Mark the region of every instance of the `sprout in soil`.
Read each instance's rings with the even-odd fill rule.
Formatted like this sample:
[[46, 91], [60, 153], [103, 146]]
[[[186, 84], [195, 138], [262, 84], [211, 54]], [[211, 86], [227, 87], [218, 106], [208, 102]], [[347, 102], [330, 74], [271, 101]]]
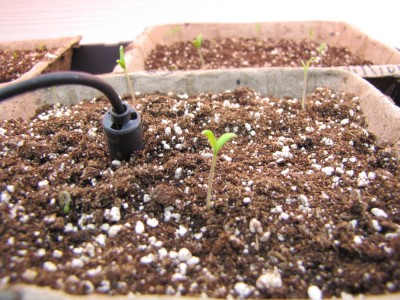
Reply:
[[196, 38], [192, 42], [193, 46], [196, 48], [200, 58], [201, 62], [201, 68], [204, 68], [205, 66], [205, 64], [203, 56], [201, 52], [202, 42], [203, 42], [203, 38], [202, 34], [198, 34]]
[[206, 136], [213, 151], [212, 163], [208, 180], [208, 188], [206, 202], [206, 206], [208, 211], [210, 211], [210, 207], [213, 179], [216, 166], [217, 155], [222, 146], [231, 139], [237, 137], [237, 135], [233, 133], [226, 133], [221, 136], [220, 136], [217, 141], [213, 132], [209, 130], [205, 130], [201, 132], [205, 136]]
[[309, 31], [309, 42], [310, 44], [313, 39], [315, 34], [314, 30], [310, 28]]
[[120, 58], [116, 61], [121, 68], [123, 69], [124, 73], [131, 95], [133, 101], [135, 101], [135, 96], [133, 86], [128, 74], [126, 66], [125, 58], [124, 53], [124, 47], [121, 45], [119, 49], [119, 52]]
[[70, 205], [72, 201], [71, 197], [69, 192], [65, 191], [61, 191], [58, 197], [59, 201], [59, 204], [65, 214], [68, 214], [70, 209]]
[[327, 44], [325, 43], [321, 43], [316, 49], [319, 55], [319, 63], [322, 63], [322, 57], [321, 57], [323, 53], [326, 49], [327, 48]]
[[316, 49], [319, 54], [322, 54], [323, 50], [324, 52], [327, 47], [327, 44], [325, 43], [321, 43], [317, 49]]
[[255, 26], [256, 37], [257, 41], [259, 41], [260, 43], [261, 39], [261, 25], [260, 23], [256, 23]]
[[301, 62], [303, 66], [304, 75], [303, 84], [303, 92], [302, 94], [301, 107], [303, 111], [305, 108], [306, 93], [307, 85], [307, 80], [308, 70], [312, 62], [313, 62], [317, 59], [315, 57], [311, 57], [305, 64], [304, 61], [301, 61]]
[[180, 31], [181, 30], [181, 26], [179, 25], [176, 26], [168, 30], [167, 34], [170, 35], [172, 35]]

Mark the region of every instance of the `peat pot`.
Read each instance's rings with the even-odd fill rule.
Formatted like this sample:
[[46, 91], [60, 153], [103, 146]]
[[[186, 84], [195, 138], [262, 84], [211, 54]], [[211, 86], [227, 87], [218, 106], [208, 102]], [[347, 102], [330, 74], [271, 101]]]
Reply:
[[[340, 66], [334, 68], [345, 69], [365, 78], [388, 77], [400, 75], [400, 52], [394, 48], [384, 44], [367, 35], [351, 25], [343, 22], [321, 21], [297, 21], [293, 22], [236, 23], [193, 23], [158, 25], [148, 28], [126, 47], [125, 59], [128, 72], [135, 72], [145, 70], [145, 60], [157, 45], [170, 45], [174, 43], [194, 40], [198, 34], [202, 34], [204, 39], [211, 40], [229, 38], [258, 38], [278, 40], [283, 39], [288, 39], [298, 42], [311, 39], [316, 43], [326, 43], [331, 46], [347, 48], [353, 54], [374, 64], [370, 66]], [[122, 72], [118, 65], [114, 68], [114, 72]]]
[[[246, 107], [245, 97], [238, 102], [229, 102], [230, 100], [235, 101], [235, 97], [240, 97], [243, 93], [244, 88], [249, 88], [259, 93], [258, 99], [266, 99], [262, 101], [270, 101], [268, 107], [280, 105], [277, 100], [270, 100], [274, 97], [277, 97], [282, 100], [282, 97], [289, 97], [282, 101], [289, 101], [289, 106], [285, 106], [285, 109], [291, 109], [299, 103], [298, 100], [302, 94], [303, 70], [301, 68], [237, 69], [236, 70], [221, 70], [192, 71], [180, 72], [179, 71], [173, 73], [170, 72], [157, 72], [156, 74], [147, 74], [146, 72], [131, 73], [130, 76], [134, 83], [134, 88], [137, 94], [137, 100], [140, 96], [145, 94], [163, 93], [163, 94], [174, 95], [175, 100], [168, 100], [168, 96], [159, 97], [153, 105], [158, 105], [159, 111], [165, 118], [169, 115], [167, 109], [173, 106], [177, 109], [176, 112], [180, 109], [177, 105], [176, 107], [172, 103], [178, 105], [179, 99], [186, 99], [190, 95], [197, 95], [201, 93], [226, 93], [226, 95], [233, 95], [226, 91], [233, 91], [238, 88], [243, 88], [239, 90], [242, 92], [232, 92], [235, 97], [230, 96], [227, 98], [227, 103], [223, 103], [233, 109], [242, 105], [241, 107]], [[351, 93], [357, 96], [359, 108], [364, 113], [368, 131], [377, 136], [378, 144], [381, 143], [397, 144], [400, 147], [400, 108], [396, 106], [384, 95], [367, 82], [358, 76], [348, 71], [317, 68], [310, 70], [308, 79], [308, 92], [311, 92], [318, 88], [328, 87], [341, 94], [342, 92]], [[1, 103], [0, 108], [2, 120], [21, 117], [26, 119], [33, 117], [35, 110], [46, 104], [62, 103], [67, 105], [78, 103], [87, 99], [92, 99], [101, 95], [98, 91], [87, 87], [66, 85], [66, 86], [57, 86], [56, 88], [45, 89], [29, 94], [29, 100], [23, 99], [23, 106], [20, 97], [15, 97]], [[84, 277], [86, 284], [86, 291], [90, 290], [91, 293], [85, 296], [76, 296], [51, 289], [49, 287], [40, 287], [32, 284], [11, 284], [3, 278], [0, 282], [3, 284], [1, 285], [0, 296], [1, 299], [158, 299], [161, 297], [163, 298], [179, 299], [179, 296], [149, 295], [128, 294], [127, 296], [117, 296], [95, 294], [100, 291], [92, 283], [89, 284], [87, 281], [90, 277]], [[205, 155], [211, 151], [208, 149], [206, 141], [202, 142], [201, 130], [208, 129], [207, 127], [212, 125], [214, 121], [218, 123], [217, 118], [221, 123], [225, 115], [209, 115], [210, 119], [214, 120], [207, 125], [206, 128], [200, 126], [199, 132], [190, 132], [190, 138], [187, 138], [189, 144], [196, 143], [196, 140], [200, 140], [203, 150], [200, 150], [204, 154], [203, 156], [194, 151], [187, 151], [181, 160], [165, 166], [159, 165], [154, 169], [156, 172], [167, 172], [167, 173], [157, 173], [156, 179], [162, 182], [167, 182], [169, 177], [173, 178], [171, 180], [177, 180], [176, 178], [186, 180], [186, 178], [180, 177], [181, 175], [175, 169], [184, 163], [189, 164], [184, 166], [182, 172], [186, 172], [187, 165], [194, 169], [198, 173], [190, 175], [188, 177], [197, 182], [194, 185], [193, 189], [205, 190], [207, 174], [203, 169], [209, 169], [208, 167], [204, 167], [202, 170], [197, 170], [196, 166], [198, 162], [205, 160], [208, 163], [211, 159], [210, 156]], [[266, 141], [265, 148], [274, 147], [275, 152], [268, 157], [265, 157], [263, 162], [260, 162], [255, 168], [266, 168], [260, 170], [259, 174], [254, 171], [257, 175], [253, 179], [255, 187], [258, 183], [258, 175], [259, 178], [271, 176], [268, 173], [280, 168], [282, 168], [282, 173], [280, 173], [276, 177], [281, 178], [286, 175], [292, 176], [290, 172], [285, 170], [286, 167], [282, 167], [282, 163], [285, 164], [285, 159], [291, 159], [288, 154], [290, 151], [297, 151], [295, 146], [292, 147], [294, 142], [289, 143], [285, 151], [282, 148], [282, 143], [287, 143], [285, 138], [275, 140], [274, 133], [264, 133], [271, 136], [272, 143], [269, 145]], [[229, 239], [219, 240], [215, 243], [219, 246], [212, 247], [212, 252], [216, 257], [224, 258], [223, 255], [221, 257], [219, 251], [224, 251], [224, 245], [232, 245], [228, 247], [234, 247], [234, 249], [246, 252], [247, 251], [253, 255], [256, 248], [268, 247], [277, 241], [277, 235], [272, 233], [271, 235], [260, 234], [259, 240], [256, 238], [256, 242], [250, 243], [244, 247], [240, 241], [241, 235], [231, 236]], [[254, 135], [257, 136], [257, 134], [263, 135], [260, 132], [263, 132], [263, 126], [268, 126], [269, 120], [264, 120], [260, 127], [248, 125], [239, 126], [238, 137], [228, 144], [221, 150], [224, 154], [217, 164], [222, 167], [227, 168], [234, 163], [234, 161], [229, 161], [229, 157], [235, 148], [235, 143], [240, 142], [240, 139], [251, 139], [252, 129], [254, 129]], [[95, 259], [97, 255], [103, 255], [99, 247], [102, 247], [96, 244], [94, 247], [94, 251], [99, 251], [94, 253], [98, 253], [92, 257], [87, 255], [85, 246], [65, 246], [60, 255], [60, 251], [57, 252], [57, 258], [63, 255], [72, 258], [82, 252], [84, 256], [86, 255], [87, 260], [78, 262], [74, 259], [73, 263], [67, 262], [64, 266], [59, 266], [61, 268], [73, 268], [72, 264], [90, 264], [92, 269], [91, 274], [98, 274], [99, 271], [101, 274], [101, 269], [96, 269], [97, 265], [93, 264], [92, 259]], [[127, 250], [130, 246], [132, 251], [137, 251], [136, 249], [141, 242], [132, 242], [130, 245], [125, 245], [121, 252], [116, 256], [110, 252], [110, 257], [104, 257], [103, 262], [106, 261], [117, 260], [119, 257], [126, 257], [132, 253], [131, 259], [141, 261], [144, 265], [132, 272], [144, 272], [148, 267], [149, 272], [153, 272], [154, 275], [155, 270], [158, 270], [155, 266], [158, 265], [146, 264], [154, 258], [152, 255], [140, 258], [139, 256], [143, 256], [144, 254], [137, 254], [138, 252], [130, 252]], [[233, 289], [233, 285], [227, 288], [229, 290], [232, 289], [231, 295], [236, 297], [252, 295], [246, 294], [249, 289], [242, 290], [243, 286], [251, 289], [261, 288], [269, 285], [269, 288], [279, 287], [281, 283], [280, 277], [274, 283], [265, 283], [258, 275], [249, 279], [244, 279], [237, 275], [234, 276], [237, 281], [244, 280], [247, 283], [242, 285], [238, 284]], [[24, 272], [23, 270], [17, 271], [24, 275], [23, 276], [28, 281], [33, 280], [42, 274], [42, 272], [48, 272], [52, 270], [57, 262], [57, 259], [50, 254], [55, 250], [47, 249], [41, 251], [47, 260], [55, 261], [53, 263], [47, 263], [46, 268], [42, 268], [42, 265], [45, 263], [44, 259], [38, 257], [34, 266], [31, 266], [31, 270]], [[144, 232], [132, 222], [132, 226], [127, 226], [124, 219], [128, 214], [128, 208], [135, 207], [135, 204], [132, 201], [142, 201], [130, 198], [126, 203], [124, 214], [110, 221], [114, 226], [118, 226], [120, 223], [122, 227], [118, 227], [120, 231], [115, 233], [117, 236], [122, 234], [127, 239]], [[141, 162], [131, 159], [130, 165], [125, 165], [119, 162], [107, 162], [107, 159], [103, 159], [102, 164], [106, 165], [106, 171], [104, 171], [102, 176], [119, 176], [119, 173], [127, 174]], [[149, 130], [146, 135], [148, 139], [147, 143], [154, 145], [159, 145], [154, 147], [160, 147], [165, 149], [171, 149], [171, 151], [176, 148], [173, 148], [173, 140], [154, 142], [157, 134], [162, 134], [164, 130], [153, 132], [152, 130], [156, 130], [155, 127], [149, 128], [146, 122], [150, 122], [151, 117], [148, 116], [143, 119], [145, 130]], [[98, 76], [112, 85], [120, 95], [129, 94], [124, 76], [120, 74], [117, 75], [113, 74]], [[372, 175], [366, 177], [359, 177], [364, 180], [357, 183], [361, 192], [349, 193], [350, 196], [359, 201], [358, 203], [363, 206], [362, 194], [367, 196], [369, 203], [371, 197], [380, 197], [380, 195], [370, 195], [365, 191], [365, 185], [367, 181], [373, 181], [375, 177]], [[249, 219], [242, 221], [246, 223], [241, 225], [226, 225], [226, 230], [230, 230], [231, 227], [234, 233], [236, 228], [239, 232], [249, 230], [256, 235], [264, 229], [258, 229], [257, 220], [254, 221], [254, 216], [251, 222]], [[187, 198], [178, 203], [183, 203], [189, 199], [190, 201], [198, 201], [189, 205], [185, 205], [187, 208], [201, 213], [197, 215], [199, 219], [196, 221], [203, 220], [204, 222], [212, 222], [214, 218], [202, 219], [201, 214], [207, 213], [205, 210], [202, 211], [203, 199], [205, 193], [200, 197], [201, 199], [192, 199], [190, 195], [185, 196]], [[282, 260], [286, 259], [282, 255], [274, 254], [282, 250], [279, 242], [275, 249], [268, 249], [270, 255], [275, 257], [271, 264], [276, 264], [278, 267], [270, 271], [269, 275], [279, 276], [279, 268], [285, 268], [288, 265], [282, 264]], [[297, 222], [292, 220], [295, 216], [282, 214], [280, 216], [278, 207], [272, 206], [267, 212], [277, 222], [287, 222], [285, 226], [289, 226]], [[7, 183], [1, 183], [2, 201], [15, 201], [14, 197], [18, 197], [18, 191], [10, 191], [13, 190], [7, 186]], [[397, 299], [400, 298], [400, 293], [387, 293], [382, 295], [370, 295], [365, 297], [365, 299]], [[94, 242], [95, 237], [97, 242], [102, 239], [97, 238], [101, 235], [107, 240], [106, 243], [112, 243], [110, 239], [114, 237], [106, 237], [100, 230], [95, 228], [93, 230], [98, 230], [96, 233], [90, 233], [89, 236], [85, 236], [86, 242], [89, 240]], [[232, 192], [230, 190], [217, 192], [213, 209], [217, 210], [218, 207], [226, 207], [228, 201], [221, 203], [218, 197], [225, 197], [225, 195]], [[251, 205], [256, 204], [252, 202], [254, 200], [249, 198], [235, 203], [242, 212], [246, 211], [246, 209], [251, 210]], [[44, 192], [48, 189], [48, 193], [51, 193], [52, 180], [56, 177], [63, 176], [63, 173], [57, 173], [59, 168], [52, 169], [48, 176], [53, 176], [53, 179], [49, 178], [47, 182], [48, 185], [44, 187]], [[66, 137], [57, 137], [57, 130], [64, 125], [60, 124], [48, 127], [54, 131], [55, 138], [59, 138], [60, 143], [70, 143], [66, 146], [74, 147], [73, 142], [66, 140]], [[178, 230], [174, 238], [179, 239], [183, 244], [187, 242], [185, 241], [185, 234], [188, 234], [192, 242], [196, 239], [192, 233], [187, 233], [181, 228]], [[390, 228], [384, 229], [387, 230], [387, 234], [390, 234], [390, 238], [398, 240], [399, 232], [398, 227], [400, 226], [393, 223]], [[302, 209], [307, 209], [308, 207], [314, 211], [319, 208], [312, 206], [312, 203], [316, 199], [304, 197], [301, 200], [303, 204]], [[332, 140], [326, 139], [321, 142], [319, 140], [312, 142], [309, 141], [306, 143], [306, 139], [303, 146], [300, 147], [312, 147], [314, 145], [323, 143], [327, 147], [332, 144]], [[327, 169], [323, 170], [317, 167], [315, 169], [315, 172], [326, 172], [326, 178], [324, 180], [329, 183], [329, 186], [334, 183], [333, 174]], [[20, 232], [15, 227], [16, 234], [9, 243], [16, 245], [21, 237], [27, 241], [29, 240], [24, 233]], [[79, 178], [75, 178], [76, 185], [72, 184], [71, 196], [74, 197], [83, 187], [79, 185]], [[212, 97], [204, 94], [194, 101], [191, 105], [197, 105], [199, 107], [198, 111], [202, 110], [201, 102], [203, 97], [208, 97], [207, 101], [212, 101]], [[158, 199], [157, 201], [167, 201], [166, 198], [161, 197], [162, 189], [158, 194], [153, 190], [149, 192], [151, 199]], [[343, 127], [350, 126], [349, 120], [343, 120], [336, 124], [334, 121], [327, 123], [329, 126]], [[357, 252], [354, 252], [354, 248], [360, 246], [362, 242], [362, 238], [358, 236], [353, 239], [357, 245], [348, 249], [352, 254], [357, 256]], [[69, 278], [79, 287], [79, 280], [84, 280], [79, 278], [80, 276], [79, 269], [75, 269], [77, 275], [74, 275]], [[172, 223], [167, 223], [166, 219], [160, 218], [158, 228], [174, 226]], [[146, 233], [154, 229], [151, 226], [157, 226], [158, 222], [155, 225], [152, 223], [154, 220], [146, 222], [144, 219]], [[324, 195], [326, 201], [332, 201], [332, 205], [335, 205], [333, 198], [328, 197], [335, 197], [335, 190]], [[42, 218], [34, 221], [32, 224], [40, 224], [42, 222], [50, 222], [50, 216], [43, 215]], [[286, 190], [291, 188], [289, 183], [290, 177], [286, 177], [289, 185], [283, 184], [282, 187], [276, 182], [276, 189]], [[236, 187], [234, 186], [230, 189], [240, 188], [243, 185], [248, 187], [248, 189], [243, 190], [243, 193], [251, 189], [251, 184], [238, 182]], [[182, 258], [186, 252], [177, 249], [175, 253], [189, 265], [188, 258]], [[327, 159], [315, 162], [324, 165], [334, 158], [336, 152], [331, 154]], [[351, 219], [343, 219], [347, 221], [342, 222], [350, 226], [357, 227], [357, 222]], [[326, 279], [336, 275], [331, 273], [329, 269], [326, 270], [316, 268], [316, 272], [321, 270], [325, 272]], [[264, 220], [264, 227], [268, 225], [268, 216], [258, 215], [257, 218]], [[135, 180], [146, 172], [141, 169], [141, 173], [134, 176], [128, 176], [129, 180]], [[174, 125], [169, 123], [166, 120], [165, 123], [159, 120], [157, 122], [160, 124], [169, 124], [172, 127], [172, 132], [178, 132]], [[190, 269], [188, 266], [188, 272], [202, 272], [205, 267]], [[290, 203], [290, 206], [298, 205], [297, 196], [294, 196], [288, 200], [295, 201]], [[342, 172], [340, 168], [332, 172], [339, 172], [335, 173], [340, 180], [340, 176], [348, 176]], [[143, 109], [142, 116], [146, 114], [144, 104], [136, 106], [138, 111]], [[302, 131], [301, 135], [306, 135], [314, 129], [308, 127]], [[30, 217], [25, 218], [25, 222], [32, 222], [32, 218], [35, 218], [35, 212], [29, 215]], [[375, 223], [375, 228], [379, 229], [379, 224], [383, 226], [385, 224], [383, 219], [379, 219], [380, 221]], [[132, 182], [127, 186], [119, 186], [118, 189], [134, 188], [134, 184]], [[90, 129], [91, 136], [94, 139], [98, 138], [98, 134], [96, 135], [96, 130]], [[70, 218], [62, 214], [54, 212], [54, 214], [58, 214], [58, 218], [61, 222], [63, 218]], [[322, 240], [320, 243], [314, 244], [319, 250], [321, 247], [326, 249]], [[393, 184], [398, 184], [399, 178], [390, 177]], [[101, 183], [99, 182], [93, 193], [95, 193], [101, 189]], [[192, 155], [197, 155], [198, 161], [194, 161], [190, 163]], [[102, 194], [87, 200], [91, 201], [97, 201], [99, 196], [101, 198]], [[183, 267], [181, 263], [178, 268], [178, 264], [171, 269], [175, 271]], [[243, 116], [248, 117], [249, 113], [247, 110], [242, 110]], [[304, 220], [300, 220], [300, 224], [304, 222], [305, 227], [303, 226], [300, 228], [307, 229], [307, 223]], [[37, 179], [43, 180], [41, 177], [43, 174], [37, 174], [38, 178], [32, 178], [32, 181]], [[279, 199], [272, 198], [265, 199], [265, 201], [278, 201]], [[163, 99], [170, 101], [168, 106], [162, 103]], [[376, 215], [382, 215], [381, 210], [375, 209]], [[251, 116], [252, 118], [262, 118], [262, 114], [258, 116], [253, 114]], [[142, 203], [145, 210], [151, 203]], [[197, 110], [189, 111], [188, 117], [190, 117], [191, 111], [195, 116]], [[166, 239], [164, 242], [164, 246], [168, 248], [169, 243]], [[344, 253], [342, 259], [350, 259], [351, 255], [348, 257]], [[332, 109], [339, 109], [340, 101]], [[62, 151], [68, 151], [68, 148], [60, 144], [60, 147], [64, 147]], [[129, 286], [119, 283], [118, 285], [129, 289]], [[356, 130], [355, 126], [349, 136], [356, 134], [354, 130]], [[234, 261], [236, 263], [238, 258], [231, 260], [228, 256], [227, 261]], [[74, 115], [79, 115], [79, 112], [69, 114], [72, 118]], [[104, 153], [104, 151], [98, 148], [96, 153]], [[64, 164], [65, 172], [68, 172], [68, 168], [70, 167]], [[92, 127], [97, 126], [95, 121], [90, 123]], [[285, 253], [289, 256], [296, 255], [295, 249], [292, 254]], [[198, 256], [204, 255], [202, 251], [197, 251]], [[95, 170], [96, 165], [91, 165], [90, 170]], [[162, 237], [157, 235], [156, 233], [154, 239], [161, 239]], [[387, 284], [388, 289], [393, 288], [393, 284]], [[325, 112], [329, 115], [331, 111], [328, 107]], [[49, 211], [56, 209], [49, 204]], [[184, 126], [179, 134], [185, 134]], [[83, 135], [87, 132], [87, 129], [79, 132]], [[171, 144], [171, 148], [165, 146], [168, 141]], [[344, 226], [343, 224], [331, 224], [332, 226]], [[1, 232], [7, 232], [6, 228], [0, 228]], [[206, 255], [202, 258], [205, 260], [209, 259], [209, 255]], [[129, 280], [129, 276], [117, 280]], [[371, 207], [368, 207], [366, 213], [370, 214]], [[352, 116], [356, 112], [351, 109], [350, 116]], [[246, 168], [247, 163], [242, 163], [241, 167]], [[359, 146], [361, 150], [365, 149], [362, 143]], [[215, 185], [218, 189], [224, 182]], [[297, 188], [306, 191], [300, 184]], [[7, 251], [12, 251], [8, 246], [4, 246]], [[259, 270], [256, 261], [253, 267]], [[342, 295], [343, 298], [349, 299], [349, 295]], [[41, 119], [45, 119], [48, 116], [42, 114]], [[169, 154], [160, 157], [160, 159], [165, 159]], [[321, 123], [314, 123], [316, 129]], [[252, 146], [243, 146], [246, 149], [251, 149]], [[252, 155], [249, 154], [247, 158], [244, 159], [252, 159]], [[217, 174], [221, 174], [221, 168], [216, 171]], [[12, 261], [18, 263], [18, 256]], [[10, 194], [10, 197], [3, 196], [4, 193]], [[54, 154], [52, 159], [57, 159], [58, 156]], [[285, 283], [285, 276], [282, 274], [282, 280]], [[279, 110], [276, 116], [285, 110]], [[296, 188], [291, 187], [294, 194], [296, 190]], [[81, 240], [75, 240], [75, 243], [81, 243]], [[109, 269], [109, 272], [115, 272], [115, 269]], [[2, 152], [6, 145], [1, 145]], [[292, 165], [288, 163], [287, 168], [291, 168]], [[388, 214], [395, 214], [394, 212], [387, 211]], [[27, 226], [19, 222], [19, 226]], [[41, 241], [43, 242], [46, 238], [44, 235]], [[198, 280], [197, 277], [190, 280], [195, 281]], [[105, 106], [104, 103], [99, 104], [101, 107]], [[184, 108], [190, 110], [190, 105]], [[170, 168], [174, 169], [170, 173], [168, 170]], [[154, 118], [160, 117], [155, 113]], [[279, 125], [279, 118], [275, 118]], [[245, 197], [242, 193], [238, 197]], [[242, 220], [239, 213], [238, 220]], [[184, 276], [177, 280], [184, 280]], [[69, 126], [78, 126], [76, 123]], [[23, 255], [23, 252], [14, 255]], [[164, 275], [155, 275], [156, 278]], [[1, 172], [8, 172], [7, 170], [1, 170]], [[314, 284], [313, 282], [308, 282], [309, 285]], [[62, 110], [62, 113], [66, 113], [66, 110]], [[264, 150], [260, 150], [260, 156]], [[66, 154], [60, 154], [59, 158]], [[201, 182], [198, 182], [200, 177], [202, 178]], [[355, 206], [351, 210], [357, 210]], [[399, 249], [394, 249], [395, 252], [398, 252]], [[162, 288], [163, 285], [160, 285], [157, 288]], [[92, 219], [87, 219], [83, 224], [86, 224], [85, 222]], [[53, 226], [52, 224], [48, 225], [49, 228]], [[46, 203], [51, 200], [49, 199], [44, 202]], [[311, 204], [311, 208], [309, 206], [308, 200]], [[79, 168], [76, 169], [76, 172], [79, 172]], [[87, 176], [86, 173], [80, 176]], [[144, 193], [137, 190], [137, 193]], [[7, 244], [7, 241], [3, 241], [4, 244]], [[182, 149], [184, 145], [177, 149]], [[80, 149], [75, 149], [74, 153]], [[302, 153], [295, 154], [301, 156]], [[23, 212], [23, 210], [18, 210], [18, 212]], [[100, 218], [104, 215], [100, 213]], [[194, 259], [194, 264], [198, 263]], [[107, 263], [102, 269], [107, 267]], [[8, 144], [7, 147], [13, 147]], [[148, 152], [157, 152], [158, 150]], [[309, 158], [312, 161], [312, 155]], [[121, 169], [118, 169], [118, 166], [121, 166]], [[237, 174], [240, 177], [242, 173]], [[140, 278], [145, 281], [146, 278]], [[63, 284], [59, 282], [54, 284]], [[97, 132], [101, 131], [100, 127]], [[45, 256], [50, 253], [49, 257]], [[325, 258], [322, 259], [321, 265]], [[285, 32], [282, 28], [281, 32]], [[191, 122], [187, 122], [185, 126]], [[69, 187], [61, 187], [64, 189]], [[0, 130], [0, 133], [5, 134]], [[25, 145], [21, 144], [22, 148]], [[114, 187], [109, 187], [114, 190]], [[219, 212], [220, 215], [225, 215]], [[242, 265], [241, 268], [246, 268]], [[221, 293], [224, 293], [224, 288]], [[306, 102], [306, 109], [308, 107]], [[77, 158], [79, 160], [84, 158]], [[245, 177], [246, 172], [243, 173]], [[104, 174], [111, 174], [111, 175], [104, 175]], [[111, 211], [108, 216], [109, 219]], [[249, 228], [249, 221], [251, 223]], [[206, 227], [209, 225], [202, 225]], [[194, 248], [192, 252], [196, 251]], [[74, 206], [71, 207], [72, 211]], [[38, 233], [39, 237], [41, 232]], [[313, 101], [316, 101], [314, 97]], [[5, 188], [9, 190], [5, 191]], [[141, 194], [141, 197], [145, 197]], [[121, 201], [125, 201], [123, 198]], [[4, 203], [0, 203], [2, 206]], [[21, 204], [15, 204], [21, 206]], [[214, 212], [210, 212], [212, 215]], [[182, 218], [184, 222], [185, 218]], [[42, 230], [46, 231], [46, 228]], [[203, 261], [200, 259], [200, 263]], [[38, 268], [33, 270], [32, 268]], [[237, 103], [241, 104], [238, 106]], [[78, 160], [76, 163], [79, 164]], [[226, 214], [225, 217], [229, 216]], [[197, 32], [198, 30], [192, 32]], [[243, 249], [248, 249], [245, 251]], [[104, 205], [107, 205], [107, 202]]]
[[0, 84], [0, 88], [9, 84], [12, 83], [32, 78], [44, 72], [50, 72], [70, 70], [72, 60], [73, 48], [78, 47], [81, 37], [79, 36], [72, 36], [70, 37], [63, 37], [50, 39], [36, 40], [26, 40], [18, 41], [0, 42], [0, 49], [10, 51], [18, 50], [22, 51], [26, 51], [38, 49], [44, 47], [49, 51], [42, 60], [35, 65], [28, 71], [17, 79], [10, 82]]

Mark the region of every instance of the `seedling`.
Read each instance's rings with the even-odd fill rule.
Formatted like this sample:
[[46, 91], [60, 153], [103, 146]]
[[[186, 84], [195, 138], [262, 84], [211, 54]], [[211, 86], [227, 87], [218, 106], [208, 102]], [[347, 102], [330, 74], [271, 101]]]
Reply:
[[61, 191], [58, 197], [59, 199], [59, 204], [65, 214], [68, 214], [70, 210], [70, 205], [72, 201], [70, 194], [66, 191]]
[[321, 53], [327, 48], [327, 44], [325, 43], [321, 43], [317, 49], [316, 49], [319, 54], [323, 54]]
[[132, 100], [134, 101], [136, 100], [135, 97], [134, 91], [131, 80], [130, 79], [127, 71], [125, 59], [124, 52], [124, 47], [121, 45], [119, 49], [120, 59], [119, 59], [116, 61], [120, 67], [124, 70], [124, 74], [131, 94]]
[[303, 84], [303, 92], [302, 96], [301, 105], [302, 110], [305, 110], [306, 91], [307, 85], [307, 80], [308, 70], [312, 62], [313, 62], [317, 59], [315, 57], [311, 57], [305, 64], [304, 61], [301, 61], [301, 62], [303, 66], [304, 75]]
[[170, 35], [172, 35], [180, 31], [181, 30], [181, 26], [179, 25], [176, 26], [168, 30], [167, 34]]
[[203, 39], [203, 38], [202, 34], [198, 34], [196, 38], [192, 42], [193, 45], [196, 49], [200, 58], [201, 62], [201, 68], [204, 68], [205, 66], [205, 64], [203, 56], [201, 50]]
[[261, 41], [261, 25], [260, 23], [256, 23], [255, 25], [256, 37], [258, 41]]
[[314, 30], [310, 28], [309, 31], [309, 42], [310, 44], [313, 39], [315, 34]]
[[205, 137], [206, 136], [213, 151], [213, 155], [208, 182], [208, 186], [206, 202], [206, 206], [208, 211], [210, 211], [211, 201], [212, 187], [215, 170], [216, 167], [217, 155], [219, 151], [223, 146], [223, 145], [231, 139], [237, 137], [237, 135], [233, 133], [226, 133], [220, 136], [217, 140], [213, 132], [209, 130], [203, 130], [202, 133]]

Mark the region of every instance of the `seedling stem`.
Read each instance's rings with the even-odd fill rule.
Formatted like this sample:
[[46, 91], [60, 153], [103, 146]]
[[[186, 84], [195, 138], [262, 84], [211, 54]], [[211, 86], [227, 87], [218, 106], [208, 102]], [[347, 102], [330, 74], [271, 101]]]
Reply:
[[127, 71], [125, 59], [124, 54], [124, 47], [121, 45], [119, 49], [120, 59], [119, 59], [116, 61], [120, 67], [124, 70], [124, 74], [131, 94], [132, 100], [135, 101], [136, 100], [134, 91], [132, 83], [130, 79]]
[[255, 28], [257, 41], [260, 42], [261, 40], [261, 25], [260, 23], [256, 23]]
[[70, 205], [72, 201], [70, 194], [66, 191], [61, 191], [59, 195], [59, 204], [65, 214], [68, 214], [70, 210]]
[[304, 61], [301, 61], [301, 62], [303, 66], [304, 75], [303, 84], [303, 92], [302, 96], [301, 105], [302, 110], [305, 110], [306, 92], [307, 86], [307, 82], [308, 70], [312, 62], [313, 62], [317, 59], [313, 57], [311, 57], [305, 64]]
[[205, 67], [205, 63], [201, 50], [203, 38], [202, 34], [198, 34], [195, 40], [192, 41], [192, 43], [197, 50], [201, 63], [201, 68], [203, 68]]
[[210, 172], [208, 180], [208, 186], [206, 202], [206, 206], [208, 211], [210, 211], [211, 203], [211, 198], [213, 181], [216, 165], [217, 159], [217, 155], [219, 151], [226, 142], [233, 138], [237, 137], [237, 135], [233, 133], [226, 133], [220, 136], [221, 137], [217, 140], [213, 132], [209, 130], [205, 130], [201, 132], [205, 136], [206, 136], [213, 151], [213, 155], [212, 160]]

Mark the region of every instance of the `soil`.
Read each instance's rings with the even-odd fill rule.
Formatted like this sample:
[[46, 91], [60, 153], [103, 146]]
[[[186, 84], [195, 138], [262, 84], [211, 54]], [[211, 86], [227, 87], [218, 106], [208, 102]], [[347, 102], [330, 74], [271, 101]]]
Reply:
[[[318, 297], [320, 292], [326, 297], [354, 294], [381, 294], [400, 291], [400, 172], [397, 152], [388, 144], [377, 144], [375, 136], [367, 132], [357, 96], [320, 88], [309, 95], [304, 112], [297, 99], [279, 99], [263, 97], [245, 87], [235, 91], [191, 97], [176, 94], [138, 96], [136, 106], [142, 115], [146, 149], [134, 154], [129, 162], [109, 160], [100, 120], [110, 105], [103, 98], [96, 99], [70, 107], [44, 107], [34, 119], [27, 122], [20, 120], [0, 121], [1, 160], [0, 181], [0, 281], [2, 285], [24, 283], [46, 286], [72, 293], [203, 295], [211, 297], [294, 298]], [[205, 203], [211, 160], [211, 150], [206, 139], [200, 132], [205, 129], [213, 130], [218, 137], [225, 132], [234, 132], [238, 135], [220, 150], [214, 182], [212, 207], [208, 212]], [[69, 209], [60, 206], [60, 200], [72, 200]]]
[[0, 49], [0, 83], [10, 82], [11, 81], [17, 79], [34, 67], [37, 63], [47, 58], [47, 56], [52, 55], [48, 49], [44, 46], [33, 50], [26, 51], [16, 50], [12, 51]]
[[[311, 57], [315, 57], [316, 61], [312, 63], [312, 67], [325, 67], [359, 65], [372, 65], [373, 63], [352, 54], [349, 50], [345, 48], [326, 45], [326, 49], [321, 52], [316, 50], [322, 45], [306, 40], [300, 42], [284, 39], [279, 40], [263, 39], [228, 38], [220, 40], [203, 40], [201, 48], [201, 52], [205, 62], [204, 69], [218, 69], [235, 68], [258, 67], [302, 67], [302, 61], [307, 62]], [[158, 45], [145, 60], [145, 70], [190, 70], [202, 68], [201, 60], [197, 51], [190, 40], [185, 42], [178, 42], [168, 46], [164, 45]]]

